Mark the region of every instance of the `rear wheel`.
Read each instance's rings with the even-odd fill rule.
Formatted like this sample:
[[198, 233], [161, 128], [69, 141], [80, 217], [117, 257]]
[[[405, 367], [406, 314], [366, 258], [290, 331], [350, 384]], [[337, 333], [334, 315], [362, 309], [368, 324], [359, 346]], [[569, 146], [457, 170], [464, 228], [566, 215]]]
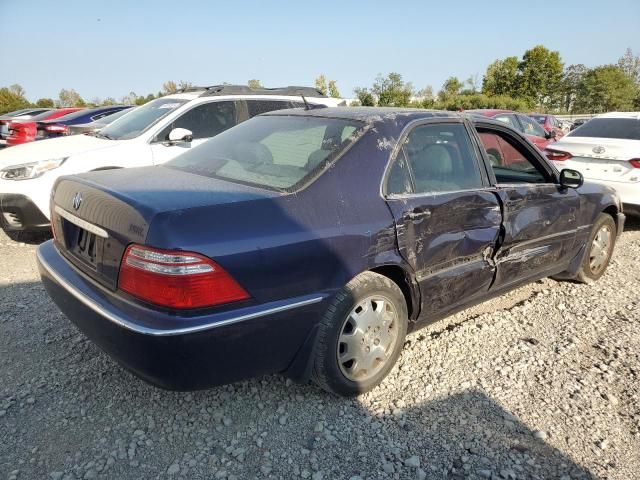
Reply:
[[351, 396], [366, 392], [378, 385], [393, 367], [402, 349], [407, 328], [407, 306], [402, 292], [396, 284], [386, 277], [372, 272], [365, 272], [352, 280], [338, 293], [321, 322], [312, 377], [313, 381], [322, 388], [338, 395]]
[[616, 238], [617, 232], [616, 226], [613, 218], [609, 215], [602, 213], [597, 217], [588, 240], [587, 251], [577, 276], [577, 280], [587, 283], [598, 279], [604, 274], [612, 256]]

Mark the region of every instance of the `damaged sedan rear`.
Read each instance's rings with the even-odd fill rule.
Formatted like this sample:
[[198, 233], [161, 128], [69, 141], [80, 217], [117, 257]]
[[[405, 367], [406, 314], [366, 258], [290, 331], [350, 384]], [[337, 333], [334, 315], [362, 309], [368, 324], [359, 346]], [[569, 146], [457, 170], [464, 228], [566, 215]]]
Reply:
[[406, 334], [462, 309], [545, 276], [593, 281], [604, 273], [625, 220], [615, 192], [601, 185], [584, 184], [580, 173], [570, 170], [558, 172], [522, 134], [497, 121], [463, 114], [405, 109], [324, 108], [281, 111], [258, 116], [225, 132], [163, 166], [91, 173], [59, 179], [51, 196], [54, 239], [40, 246], [37, 258], [45, 287], [58, 306], [89, 338], [133, 373], [160, 387], [180, 390], [206, 388], [258, 375], [280, 372], [300, 381], [311, 380], [330, 392], [350, 396], [370, 390], [383, 380], [398, 358]]

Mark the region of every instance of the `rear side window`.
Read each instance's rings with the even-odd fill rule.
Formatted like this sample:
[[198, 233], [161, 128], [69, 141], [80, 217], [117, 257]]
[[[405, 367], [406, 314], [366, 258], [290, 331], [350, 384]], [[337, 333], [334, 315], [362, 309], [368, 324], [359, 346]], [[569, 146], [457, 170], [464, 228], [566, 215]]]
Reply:
[[184, 128], [191, 131], [194, 139], [210, 138], [232, 127], [236, 124], [235, 108], [235, 102], [231, 101], [223, 101], [219, 102], [213, 102], [200, 105], [193, 108], [174, 120], [156, 136], [156, 141], [164, 141], [168, 140], [169, 133], [175, 128]]
[[246, 100], [248, 111], [249, 118], [265, 113], [272, 111], [291, 108], [293, 107], [292, 102], [287, 101], [267, 100]]
[[508, 115], [504, 114], [502, 115], [498, 115], [494, 117], [494, 119], [499, 121], [505, 123], [513, 128], [518, 129], [516, 130], [521, 130], [515, 119], [512, 115]]
[[640, 140], [640, 119], [626, 118], [594, 118], [585, 123], [577, 129], [568, 134], [568, 136], [575, 137], [584, 137], [607, 138], [619, 139]]
[[[187, 152], [166, 164], [167, 166], [206, 176], [284, 191], [292, 191], [317, 176], [324, 166], [335, 160], [350, 145], [357, 140], [359, 131], [365, 127], [363, 123], [356, 121], [320, 117], [267, 115], [255, 117]], [[352, 133], [344, 139], [345, 131]]]
[[397, 158], [388, 178], [388, 192], [402, 188], [406, 183], [404, 176], [402, 164], [405, 160], [412, 177], [414, 193], [446, 192], [479, 188], [483, 186], [476, 155], [465, 127], [461, 124], [418, 125], [409, 133], [402, 147], [402, 154]]

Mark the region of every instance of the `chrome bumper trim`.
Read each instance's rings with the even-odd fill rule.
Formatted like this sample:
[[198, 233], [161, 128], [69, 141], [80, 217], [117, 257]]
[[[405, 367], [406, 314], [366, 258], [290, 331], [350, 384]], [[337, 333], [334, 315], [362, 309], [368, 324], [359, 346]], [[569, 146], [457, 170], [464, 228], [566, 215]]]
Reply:
[[189, 327], [170, 329], [155, 329], [138, 325], [118, 315], [105, 311], [102, 307], [60, 276], [44, 259], [38, 249], [37, 254], [38, 261], [49, 274], [61, 286], [74, 297], [86, 306], [94, 311], [104, 318], [121, 327], [139, 334], [155, 336], [173, 336], [194, 333], [212, 329], [273, 314], [317, 303], [321, 301], [326, 297], [317, 297], [255, 312], [230, 318], [212, 323], [198, 325]]

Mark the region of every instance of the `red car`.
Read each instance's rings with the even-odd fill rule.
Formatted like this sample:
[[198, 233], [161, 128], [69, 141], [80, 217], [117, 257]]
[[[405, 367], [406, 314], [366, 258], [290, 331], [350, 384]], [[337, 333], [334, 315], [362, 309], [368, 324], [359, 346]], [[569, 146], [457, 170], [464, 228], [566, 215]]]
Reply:
[[533, 119], [523, 114], [508, 110], [492, 109], [477, 109], [475, 110], [467, 110], [466, 112], [493, 118], [497, 120], [505, 123], [526, 135], [528, 139], [538, 147], [541, 151], [545, 149], [547, 145], [555, 141], [555, 132], [547, 132]]
[[18, 120], [12, 121], [9, 125], [9, 135], [7, 138], [7, 145], [10, 146], [21, 144], [33, 141], [36, 139], [37, 129], [37, 122], [40, 121], [56, 119], [70, 113], [81, 110], [81, 108], [70, 108], [63, 108], [47, 111], [31, 118], [27, 120]]
[[564, 131], [561, 127], [560, 123], [553, 115], [536, 113], [531, 113], [527, 115], [532, 118], [538, 122], [547, 133], [555, 132], [555, 136], [556, 140], [559, 139], [565, 135]]

